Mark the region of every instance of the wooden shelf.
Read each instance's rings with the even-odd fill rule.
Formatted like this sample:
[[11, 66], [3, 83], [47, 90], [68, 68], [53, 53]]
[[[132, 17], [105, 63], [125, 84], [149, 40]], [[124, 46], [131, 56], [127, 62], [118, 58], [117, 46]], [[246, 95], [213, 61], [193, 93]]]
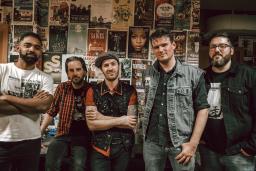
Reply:
[[1, 24], [0, 22], [0, 63], [7, 63], [8, 55], [7, 57], [8, 53], [8, 25], [6, 24]]

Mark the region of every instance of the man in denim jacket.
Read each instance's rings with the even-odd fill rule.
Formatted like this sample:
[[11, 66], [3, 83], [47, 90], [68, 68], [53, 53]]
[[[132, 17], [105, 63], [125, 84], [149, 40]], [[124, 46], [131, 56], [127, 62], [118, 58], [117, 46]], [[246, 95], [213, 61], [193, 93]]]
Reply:
[[146, 103], [143, 124], [144, 144], [143, 149], [143, 153], [146, 169], [148, 171], [163, 171], [165, 166], [166, 159], [168, 158], [174, 171], [193, 171], [195, 164], [195, 154], [199, 141], [207, 120], [208, 114], [208, 108], [207, 97], [204, 78], [203, 71], [199, 69], [182, 63], [174, 57], [174, 52], [176, 45], [170, 32], [165, 29], [157, 29], [151, 36], [151, 41], [152, 49], [157, 60], [152, 67], [148, 68], [144, 74], [144, 82], [146, 94]]
[[256, 73], [254, 69], [242, 64], [237, 63], [231, 59], [234, 52], [234, 48], [227, 34], [225, 33], [217, 33], [211, 40], [209, 46], [209, 53], [211, 64], [206, 70], [205, 78], [208, 91], [208, 101], [210, 105], [209, 118], [204, 132], [202, 144], [200, 146], [200, 151], [202, 162], [202, 170], [209, 171], [223, 171], [227, 170], [238, 171], [254, 171], [255, 166], [254, 161], [254, 156], [256, 152]]

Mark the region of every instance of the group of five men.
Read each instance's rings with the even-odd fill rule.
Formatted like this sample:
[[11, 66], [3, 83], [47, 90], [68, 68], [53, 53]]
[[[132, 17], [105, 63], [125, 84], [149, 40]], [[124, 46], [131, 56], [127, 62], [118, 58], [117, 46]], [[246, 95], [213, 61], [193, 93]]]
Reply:
[[[21, 171], [38, 170], [40, 152], [41, 134], [59, 113], [59, 121], [56, 136], [48, 148], [45, 167], [47, 171], [60, 170], [62, 160], [69, 149], [72, 157], [72, 169], [77, 171], [86, 169], [86, 161], [90, 157], [90, 169], [94, 171], [111, 170], [116, 171], [127, 170], [132, 151], [137, 124], [137, 94], [135, 88], [119, 80], [119, 58], [113, 53], [104, 53], [96, 58], [95, 64], [105, 76], [105, 80], [93, 86], [85, 81], [87, 70], [84, 60], [75, 56], [68, 58], [65, 62], [65, 70], [69, 80], [59, 84], [54, 94], [52, 92], [53, 87], [51, 78], [35, 67], [37, 61], [42, 55], [42, 43], [40, 38], [37, 34], [29, 32], [21, 36], [18, 47], [19, 55], [17, 63], [0, 64], [0, 169], [9, 170], [14, 167]], [[176, 45], [171, 32], [165, 29], [157, 29], [151, 34], [150, 41], [156, 59], [153, 65], [148, 67], [143, 74], [143, 80], [146, 96], [146, 101], [142, 124], [144, 140], [143, 145], [143, 155], [146, 171], [164, 171], [167, 157], [174, 171], [186, 170], [191, 171], [195, 168], [197, 146], [199, 149], [201, 162], [200, 166], [203, 171], [254, 171], [255, 167], [256, 141], [256, 77], [255, 70], [243, 64], [238, 64], [232, 59], [234, 48], [230, 39], [226, 33], [218, 33], [211, 38], [209, 45], [210, 66], [204, 71], [198, 68], [182, 63], [174, 56]], [[40, 113], [46, 113], [42, 123], [40, 128]]]

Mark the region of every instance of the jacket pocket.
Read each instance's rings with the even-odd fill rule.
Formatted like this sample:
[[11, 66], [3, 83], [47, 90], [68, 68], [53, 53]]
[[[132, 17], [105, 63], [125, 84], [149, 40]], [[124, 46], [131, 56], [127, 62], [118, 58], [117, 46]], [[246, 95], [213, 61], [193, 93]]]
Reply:
[[193, 110], [193, 106], [192, 91], [190, 86], [185, 86], [181, 87], [178, 87], [176, 90], [176, 111], [177, 109], [175, 118], [178, 130], [180, 135], [184, 137], [190, 135], [192, 130], [194, 118]]
[[243, 105], [248, 103], [248, 90], [246, 88], [242, 87], [227, 87], [226, 90], [228, 93], [228, 94], [230, 101], [229, 101], [232, 108], [238, 108], [239, 106], [243, 106]]

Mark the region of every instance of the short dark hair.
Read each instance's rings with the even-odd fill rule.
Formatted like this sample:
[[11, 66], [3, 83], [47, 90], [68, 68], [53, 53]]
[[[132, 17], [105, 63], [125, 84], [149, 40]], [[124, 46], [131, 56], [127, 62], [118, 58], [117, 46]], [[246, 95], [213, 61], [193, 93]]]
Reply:
[[39, 41], [42, 46], [42, 40], [40, 36], [39, 35], [39, 34], [32, 32], [26, 32], [22, 34], [19, 39], [19, 44], [25, 37], [29, 37], [30, 36], [35, 38], [39, 40]]
[[150, 36], [150, 40], [152, 44], [152, 40], [156, 39], [157, 38], [163, 37], [164, 36], [169, 37], [170, 41], [173, 42], [174, 40], [173, 34], [170, 32], [172, 31], [170, 31], [165, 28], [160, 28], [156, 29]]
[[217, 32], [211, 36], [210, 40], [209, 44], [210, 43], [212, 39], [218, 37], [222, 37], [226, 38], [231, 46], [233, 47], [232, 39], [230, 35], [226, 32]]
[[70, 56], [72, 57], [67, 58], [65, 62], [65, 70], [67, 74], [68, 72], [68, 63], [74, 61], [79, 61], [81, 63], [83, 70], [87, 72], [87, 68], [85, 62], [83, 58], [75, 56]]

